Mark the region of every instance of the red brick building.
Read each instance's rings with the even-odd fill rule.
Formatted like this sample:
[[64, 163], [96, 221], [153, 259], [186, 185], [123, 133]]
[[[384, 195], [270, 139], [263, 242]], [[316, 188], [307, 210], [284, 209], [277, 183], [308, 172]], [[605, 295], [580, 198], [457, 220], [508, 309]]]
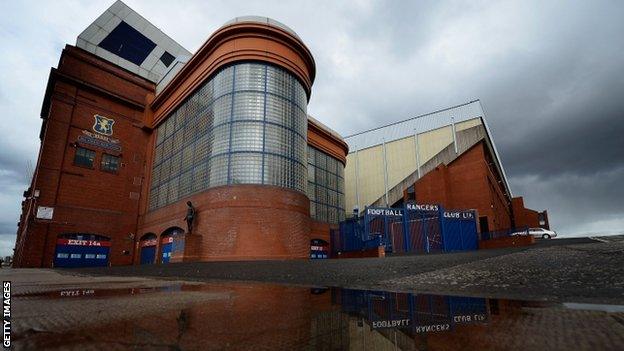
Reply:
[[24, 195], [13, 261], [16, 267], [89, 266], [122, 265], [207, 260], [300, 259], [316, 255], [326, 256], [331, 232], [345, 217], [345, 209], [396, 204], [409, 199], [422, 203], [439, 203], [450, 209], [478, 209], [482, 232], [519, 226], [548, 226], [547, 214], [525, 209], [521, 198], [513, 198], [478, 100], [344, 138], [306, 113], [317, 69], [311, 52], [293, 29], [266, 17], [238, 17], [217, 29], [193, 55], [127, 6], [118, 0], [77, 37], [76, 45], [65, 46], [57, 67], [51, 70], [42, 107], [41, 148], [31, 185]]
[[477, 209], [479, 218], [479, 228], [481, 232], [500, 229], [528, 227], [541, 227], [548, 228], [547, 211], [539, 212], [525, 208], [522, 196], [510, 199], [513, 206], [509, 206], [509, 200], [501, 186], [501, 179], [496, 170], [491, 167], [492, 157], [484, 141], [480, 141], [447, 165], [442, 163], [414, 183], [412, 187], [404, 190], [404, 201], [416, 200], [421, 203], [436, 203], [450, 209]]
[[[58, 67], [51, 70], [42, 109], [41, 149], [31, 186], [25, 193], [13, 260], [16, 267], [119, 265], [197, 260], [229, 260], [309, 257], [311, 239], [329, 241], [329, 229], [344, 218], [343, 175], [347, 146], [337, 133], [307, 115], [306, 109], [315, 75], [315, 63], [309, 50], [295, 32], [280, 23], [264, 17], [235, 18], [216, 31], [193, 56], [119, 0], [80, 35], [75, 46], [67, 45], [61, 54]], [[187, 202], [191, 200], [195, 215], [190, 234], [187, 222]]]

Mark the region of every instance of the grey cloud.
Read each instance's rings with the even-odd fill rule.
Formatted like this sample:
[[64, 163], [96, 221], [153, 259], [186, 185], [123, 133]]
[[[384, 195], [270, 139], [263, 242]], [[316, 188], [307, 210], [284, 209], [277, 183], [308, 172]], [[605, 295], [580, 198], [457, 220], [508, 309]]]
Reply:
[[[312, 2], [286, 3], [280, 1], [244, 2], [219, 1], [214, 3], [128, 0], [128, 4], [190, 50], [197, 49], [218, 26], [235, 16], [250, 14], [266, 15], [278, 19], [296, 30], [313, 52], [317, 63], [317, 75], [308, 112], [344, 135], [478, 98], [482, 101], [514, 193], [525, 196], [526, 203], [537, 209], [548, 209], [554, 226], [571, 233], [606, 225], [612, 230], [623, 223], [616, 220], [624, 215], [622, 187], [617, 186], [624, 181], [624, 115], [624, 82], [621, 78], [624, 71], [623, 4], [618, 2], [546, 2], [517, 1], [491, 3], [444, 1], [429, 2], [395, 1]], [[22, 192], [28, 184], [24, 175], [27, 160], [36, 161], [40, 121], [38, 115], [49, 69], [56, 64], [64, 43], [73, 44], [77, 35], [110, 4], [85, 1], [66, 3], [13, 2], [0, 16], [0, 45], [5, 51], [5, 59], [0, 62], [0, 122], [7, 129], [0, 141], [0, 223], [9, 223], [6, 234], [0, 225], [0, 237], [10, 238], [15, 229]]]

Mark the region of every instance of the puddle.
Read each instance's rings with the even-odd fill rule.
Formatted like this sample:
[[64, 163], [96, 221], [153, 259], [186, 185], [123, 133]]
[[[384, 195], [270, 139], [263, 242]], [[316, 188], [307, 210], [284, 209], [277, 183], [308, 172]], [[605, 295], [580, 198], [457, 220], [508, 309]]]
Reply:
[[151, 287], [117, 288], [105, 288], [91, 289], [77, 288], [61, 289], [49, 291], [29, 293], [19, 294], [14, 294], [13, 297], [18, 298], [44, 298], [53, 299], [76, 298], [103, 298], [119, 296], [145, 294], [152, 293], [200, 290], [202, 288], [198, 285], [184, 284], [174, 284], [165, 286]]
[[43, 293], [14, 296], [14, 345], [19, 349], [66, 348], [84, 349], [89, 348], [210, 350], [232, 349], [303, 350], [386, 350], [534, 349], [621, 349], [624, 344], [624, 306], [565, 303], [548, 303], [498, 299], [331, 288], [307, 288], [262, 284], [236, 283], [179, 284], [150, 288], [67, 289]]

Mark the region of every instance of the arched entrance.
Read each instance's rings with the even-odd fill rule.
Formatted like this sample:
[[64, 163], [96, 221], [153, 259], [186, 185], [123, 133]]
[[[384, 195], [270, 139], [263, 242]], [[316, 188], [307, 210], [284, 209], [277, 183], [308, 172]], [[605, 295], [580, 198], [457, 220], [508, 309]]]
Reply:
[[140, 264], [155, 264], [157, 241], [157, 236], [153, 233], [147, 233], [140, 238], [139, 247], [140, 245]]
[[163, 264], [169, 263], [173, 249], [174, 243], [174, 239], [179, 236], [185, 233], [181, 228], [177, 227], [173, 227], [168, 229], [161, 234], [161, 252], [160, 259]]
[[58, 235], [57, 240], [54, 261], [54, 267], [81, 267], [108, 266], [109, 262], [109, 255], [111, 243], [111, 239], [105, 236], [87, 233], [66, 233]]

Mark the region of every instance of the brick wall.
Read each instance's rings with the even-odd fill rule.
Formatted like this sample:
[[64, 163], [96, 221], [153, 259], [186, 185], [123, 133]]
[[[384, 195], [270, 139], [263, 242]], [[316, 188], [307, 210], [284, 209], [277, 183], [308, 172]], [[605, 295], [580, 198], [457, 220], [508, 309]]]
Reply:
[[[67, 46], [62, 54], [58, 69], [52, 72], [44, 104], [42, 144], [31, 190], [39, 190], [40, 196], [36, 199], [27, 200], [16, 245], [15, 262], [18, 267], [49, 267], [53, 264], [57, 235], [65, 233], [90, 233], [111, 237], [110, 263], [114, 265], [131, 263], [134, 243], [131, 235], [136, 233], [138, 206], [144, 169], [145, 154], [149, 133], [142, 128], [145, 97], [155, 89], [152, 84], [75, 47]], [[81, 143], [78, 138], [85, 130], [92, 132], [95, 113], [115, 120], [112, 138], [119, 139], [122, 149], [120, 153], [112, 150]], [[96, 152], [93, 169], [74, 165], [74, 156], [78, 145]], [[121, 162], [118, 172], [114, 174], [100, 169], [100, 162], [104, 152], [119, 156]], [[55, 207], [52, 220], [36, 219], [34, 215], [38, 206]]]
[[[487, 216], [490, 231], [491, 230], [510, 228], [512, 218], [510, 206], [507, 205], [502, 184], [498, 182], [488, 165], [487, 149], [482, 141], [465, 152], [448, 165], [441, 164], [431, 171], [421, 177], [415, 184], [416, 202], [423, 204], [440, 204], [448, 209], [476, 209], [479, 216]], [[408, 199], [407, 192], [404, 191], [404, 200]]]
[[540, 227], [550, 229], [548, 221], [547, 211], [543, 211], [542, 215], [544, 219], [544, 224], [540, 224], [539, 215], [540, 217], [540, 212], [531, 209], [525, 208], [523, 197], [516, 197], [512, 199], [512, 203], [514, 218], [515, 223], [516, 227]]
[[[196, 210], [196, 219], [192, 233], [186, 237], [183, 261], [206, 260], [238, 260], [307, 258], [310, 250], [310, 230], [309, 201], [305, 194], [275, 186], [242, 184], [231, 186], [223, 186], [210, 189], [151, 212], [142, 217], [139, 232], [139, 237], [146, 233], [154, 233], [159, 236], [170, 227], [187, 228], [184, 219], [187, 207], [186, 202], [191, 200]], [[179, 257], [173, 257], [173, 261], [183, 260]]]

